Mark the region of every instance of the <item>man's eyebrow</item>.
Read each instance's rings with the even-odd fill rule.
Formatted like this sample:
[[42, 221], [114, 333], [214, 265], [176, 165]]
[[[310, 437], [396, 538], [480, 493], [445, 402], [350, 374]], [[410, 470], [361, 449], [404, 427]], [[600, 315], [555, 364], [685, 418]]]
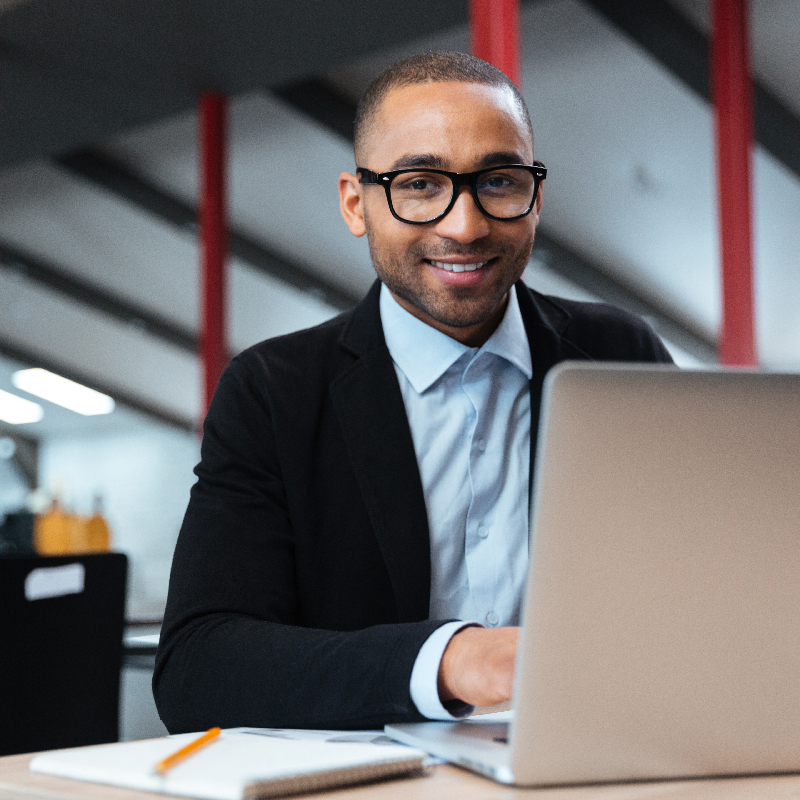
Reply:
[[526, 164], [525, 159], [520, 153], [508, 151], [508, 152], [501, 151], [488, 154], [482, 157], [476, 166], [477, 169], [505, 164]]
[[[448, 165], [442, 157], [432, 154], [407, 154], [402, 156], [393, 163], [389, 171], [412, 168], [447, 169]], [[525, 163], [524, 157], [519, 152], [505, 151], [488, 153], [479, 159], [474, 169], [477, 170], [503, 164], [521, 164]]]
[[402, 156], [393, 163], [389, 171], [408, 168], [425, 167], [433, 169], [446, 169], [446, 162], [439, 156], [432, 154], [407, 154]]

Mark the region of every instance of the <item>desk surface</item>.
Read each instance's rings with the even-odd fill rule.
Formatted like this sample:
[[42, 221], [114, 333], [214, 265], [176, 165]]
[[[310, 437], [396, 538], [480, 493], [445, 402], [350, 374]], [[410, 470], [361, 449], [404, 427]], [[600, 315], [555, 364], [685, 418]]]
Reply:
[[[718, 780], [687, 781], [538, 790], [534, 789], [522, 790], [505, 787], [455, 767], [445, 765], [434, 767], [427, 777], [392, 781], [330, 792], [301, 796], [318, 800], [524, 800], [674, 800], [796, 800], [800, 795], [800, 775]], [[0, 757], [0, 800], [163, 800], [167, 796], [35, 774], [27, 769], [32, 755]]]

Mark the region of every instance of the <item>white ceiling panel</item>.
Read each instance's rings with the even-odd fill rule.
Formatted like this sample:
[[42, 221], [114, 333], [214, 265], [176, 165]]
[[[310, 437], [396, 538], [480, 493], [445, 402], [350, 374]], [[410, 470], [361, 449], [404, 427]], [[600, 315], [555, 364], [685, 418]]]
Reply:
[[99, 385], [115, 386], [185, 419], [197, 419], [199, 412], [200, 377], [196, 357], [142, 333], [135, 327], [123, 324], [66, 299], [60, 294], [20, 277], [0, 271], [0, 320], [3, 339], [23, 350], [42, 354], [48, 359], [80, 374], [95, 378]]
[[[0, 221], [0, 240], [81, 280], [195, 332], [198, 325], [198, 250], [195, 232], [176, 229], [111, 194], [44, 162], [11, 169], [0, 177], [0, 193], [9, 200]], [[228, 312], [231, 347], [236, 352], [258, 341], [322, 322], [337, 312], [308, 293], [297, 290], [276, 279], [264, 275], [236, 259], [230, 259]], [[0, 332], [6, 327], [0, 322]]]
[[[352, 149], [340, 138], [266, 92], [237, 98], [231, 103], [229, 156], [230, 172], [230, 216], [233, 227], [283, 256], [287, 261], [301, 265], [356, 295], [364, 294], [374, 278], [366, 242], [352, 237], [340, 217], [337, 185], [340, 172], [354, 170]], [[119, 138], [105, 147], [103, 151], [123, 162], [150, 182], [190, 203], [197, 203], [197, 145], [196, 116], [191, 113]]]
[[10, 169], [0, 175], [0, 195], [3, 201], [3, 212], [0, 216], [0, 239], [73, 275], [191, 330], [195, 329], [198, 303], [197, 246], [191, 231], [183, 234], [149, 215], [139, 212], [126, 202], [50, 164], [41, 162]]
[[307, 293], [297, 291], [281, 281], [263, 275], [233, 258], [231, 265], [228, 301], [230, 324], [230, 346], [234, 353], [263, 340], [320, 324], [339, 312]]
[[706, 105], [596, 14], [574, 0], [541, 3], [523, 13], [525, 52], [523, 86], [533, 119], [537, 155], [550, 169], [544, 188], [543, 227], [646, 296], [661, 298], [679, 314], [695, 320], [712, 336], [719, 320], [712, 165], [709, 115]]

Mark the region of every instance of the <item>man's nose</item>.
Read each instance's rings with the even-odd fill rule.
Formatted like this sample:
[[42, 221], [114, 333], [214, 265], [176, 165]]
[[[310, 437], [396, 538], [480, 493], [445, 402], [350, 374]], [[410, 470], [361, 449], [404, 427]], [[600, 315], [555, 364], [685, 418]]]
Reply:
[[487, 236], [490, 230], [489, 220], [477, 206], [468, 187], [460, 187], [458, 196], [454, 205], [446, 215], [436, 223], [436, 232], [440, 237], [450, 239], [464, 243], [468, 243]]

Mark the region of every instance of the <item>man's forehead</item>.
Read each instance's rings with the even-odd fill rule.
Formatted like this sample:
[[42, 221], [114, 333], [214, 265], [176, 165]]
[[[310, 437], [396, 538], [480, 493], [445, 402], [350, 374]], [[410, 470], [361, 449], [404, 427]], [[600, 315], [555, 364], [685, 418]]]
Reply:
[[522, 124], [521, 112], [510, 89], [504, 86], [497, 86], [457, 81], [433, 81], [396, 87], [389, 90], [377, 110], [376, 121], [379, 126], [397, 124], [397, 117], [406, 118], [409, 114], [422, 116], [441, 110], [442, 106], [454, 106], [462, 109], [465, 114], [490, 111], [511, 114], [519, 118]]
[[506, 87], [463, 82], [431, 82], [391, 88], [376, 110], [375, 118], [368, 137], [367, 149], [384, 151], [394, 145], [400, 149], [392, 154], [392, 162], [411, 153], [424, 153], [427, 149], [422, 140], [445, 140], [449, 132], [451, 140], [462, 131], [468, 137], [468, 131], [478, 125], [483, 126], [489, 137], [505, 138], [507, 144], [510, 139], [518, 138], [518, 146], [494, 148], [489, 140], [485, 141], [489, 150], [498, 149], [509, 152], [528, 151], [526, 158], [530, 158], [531, 143], [529, 129], [520, 107], [511, 90]]

